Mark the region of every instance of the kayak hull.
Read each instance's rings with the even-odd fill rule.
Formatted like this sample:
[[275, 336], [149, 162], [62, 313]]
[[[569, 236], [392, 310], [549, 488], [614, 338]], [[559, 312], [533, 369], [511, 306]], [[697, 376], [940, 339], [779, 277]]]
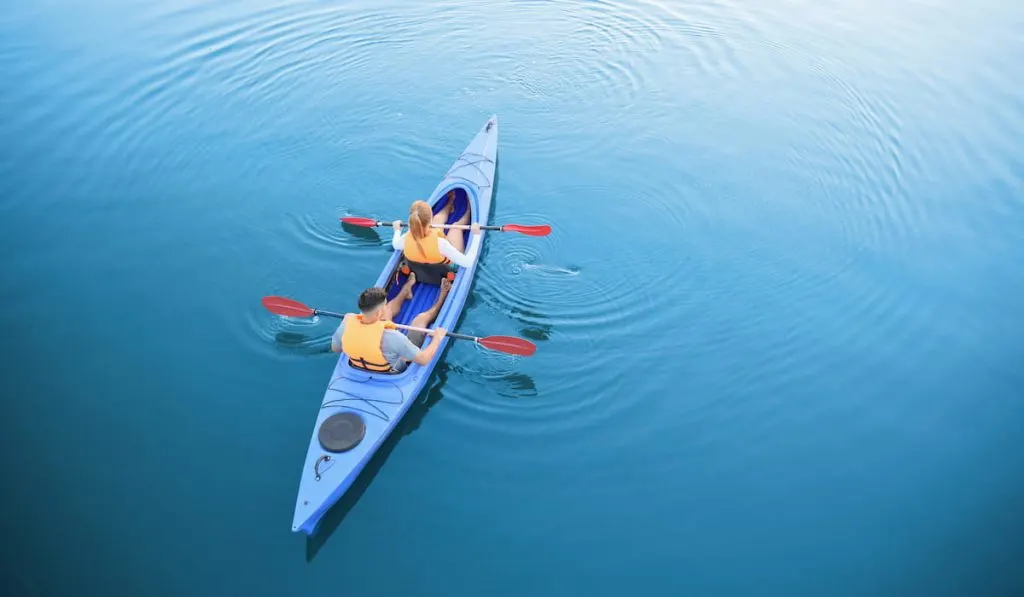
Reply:
[[[411, 364], [400, 374], [377, 374], [350, 367], [344, 354], [339, 356], [321, 404], [303, 467], [295, 507], [292, 531], [311, 535], [315, 533], [323, 516], [347, 491], [417, 398], [441, 357], [449, 338], [445, 338], [432, 360], [426, 365]], [[467, 208], [471, 210], [471, 222], [486, 224], [490, 215], [497, 155], [498, 125], [496, 116], [492, 116], [458, 158], [427, 200], [437, 213], [449, 191], [456, 191], [456, 207], [449, 221], [455, 221]], [[438, 326], [453, 329], [464, 308], [477, 267], [484, 239], [466, 255], [473, 261], [469, 267], [459, 269], [452, 287], [431, 328]], [[339, 413], [355, 413], [365, 427], [365, 432], [355, 446], [342, 452], [330, 452], [321, 444], [319, 433], [324, 420]], [[413, 299], [407, 300], [395, 322], [408, 324], [415, 315], [429, 308], [436, 300], [440, 288], [417, 283], [413, 290]], [[394, 251], [374, 285], [389, 288], [389, 282], [394, 282], [401, 256], [401, 251]], [[401, 277], [389, 289], [389, 298], [398, 292]], [[424, 348], [433, 340], [428, 336], [423, 343]]]

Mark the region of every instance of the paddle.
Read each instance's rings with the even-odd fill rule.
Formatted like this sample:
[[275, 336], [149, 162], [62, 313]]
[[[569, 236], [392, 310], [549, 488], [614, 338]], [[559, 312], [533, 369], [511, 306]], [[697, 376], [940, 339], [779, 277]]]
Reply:
[[[470, 340], [488, 349], [519, 356], [531, 356], [536, 352], [536, 347], [533, 343], [521, 338], [508, 336], [497, 336], [479, 337], [449, 332], [446, 337], [458, 339]], [[343, 314], [316, 309], [294, 300], [278, 296], [267, 296], [262, 298], [262, 303], [267, 310], [278, 315], [293, 317], [310, 317], [321, 315], [337, 318], [344, 318]], [[433, 331], [428, 329], [398, 324], [394, 324], [396, 328], [423, 332], [429, 335]]]
[[[498, 226], [487, 225], [479, 227], [483, 230], [488, 230], [508, 232], [516, 232], [531, 236], [546, 236], [550, 234], [552, 229], [550, 225], [535, 225], [505, 224]], [[339, 219], [344, 223], [361, 227], [377, 227], [390, 226], [390, 223], [375, 220], [371, 218], [359, 217], [343, 217]], [[432, 228], [446, 228], [469, 229], [471, 225], [460, 225], [456, 224], [448, 225], [438, 225], [434, 224]], [[403, 222], [402, 226], [408, 225]]]

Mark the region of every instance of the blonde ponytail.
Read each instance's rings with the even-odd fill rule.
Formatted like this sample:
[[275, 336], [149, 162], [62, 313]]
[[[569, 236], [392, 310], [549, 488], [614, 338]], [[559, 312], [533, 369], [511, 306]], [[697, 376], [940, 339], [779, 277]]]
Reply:
[[422, 255], [426, 253], [419, 241], [426, 237], [430, 229], [433, 213], [428, 203], [422, 200], [418, 200], [412, 203], [410, 210], [409, 222], [410, 236], [417, 245]]
[[419, 200], [413, 203], [410, 209], [409, 226], [412, 237], [417, 240], [426, 237], [428, 234], [433, 215], [431, 208], [425, 201]]

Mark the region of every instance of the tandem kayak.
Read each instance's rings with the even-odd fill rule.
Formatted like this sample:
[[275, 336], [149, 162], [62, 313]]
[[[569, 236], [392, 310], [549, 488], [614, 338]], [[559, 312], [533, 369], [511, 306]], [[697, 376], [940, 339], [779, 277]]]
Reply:
[[[293, 519], [293, 531], [313, 535], [325, 514], [345, 493], [418, 396], [443, 353], [448, 338], [444, 338], [434, 358], [426, 365], [411, 364], [400, 374], [370, 373], [349, 365], [347, 357], [340, 355], [323, 398], [302, 470]], [[455, 190], [455, 204], [448, 223], [456, 222], [468, 208], [473, 223], [487, 224], [490, 212], [496, 164], [498, 137], [497, 116], [492, 116], [454, 163], [427, 201], [437, 213], [442, 208], [446, 194]], [[451, 289], [432, 327], [442, 326], [450, 330], [454, 328], [465, 305], [476, 270], [484, 238], [467, 255], [473, 263], [468, 267], [458, 269]], [[413, 298], [406, 301], [394, 322], [406, 325], [418, 314], [431, 307], [438, 297], [440, 288], [417, 282], [413, 288]], [[391, 299], [406, 280], [399, 267], [402, 257], [401, 251], [394, 251], [374, 285], [387, 288]], [[423, 346], [434, 340], [427, 335]], [[468, 229], [466, 247], [471, 246]]]

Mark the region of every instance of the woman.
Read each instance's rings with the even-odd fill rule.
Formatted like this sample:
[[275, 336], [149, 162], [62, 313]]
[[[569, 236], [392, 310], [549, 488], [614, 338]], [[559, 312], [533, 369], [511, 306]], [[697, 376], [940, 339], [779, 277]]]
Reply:
[[[409, 232], [401, 234], [401, 221], [393, 222], [394, 233], [392, 243], [394, 249], [403, 251], [410, 268], [417, 276], [419, 282], [438, 286], [451, 270], [451, 263], [467, 268], [473, 263], [465, 253], [464, 228], [449, 227], [447, 234], [441, 228], [433, 229], [431, 224], [445, 225], [454, 206], [455, 190], [448, 193], [448, 201], [442, 210], [435, 216], [429, 204], [424, 201], [415, 201], [410, 208], [409, 225]], [[471, 228], [474, 244], [479, 242], [480, 227], [479, 223], [472, 223]], [[464, 225], [469, 223], [471, 215], [468, 209], [454, 225]]]

